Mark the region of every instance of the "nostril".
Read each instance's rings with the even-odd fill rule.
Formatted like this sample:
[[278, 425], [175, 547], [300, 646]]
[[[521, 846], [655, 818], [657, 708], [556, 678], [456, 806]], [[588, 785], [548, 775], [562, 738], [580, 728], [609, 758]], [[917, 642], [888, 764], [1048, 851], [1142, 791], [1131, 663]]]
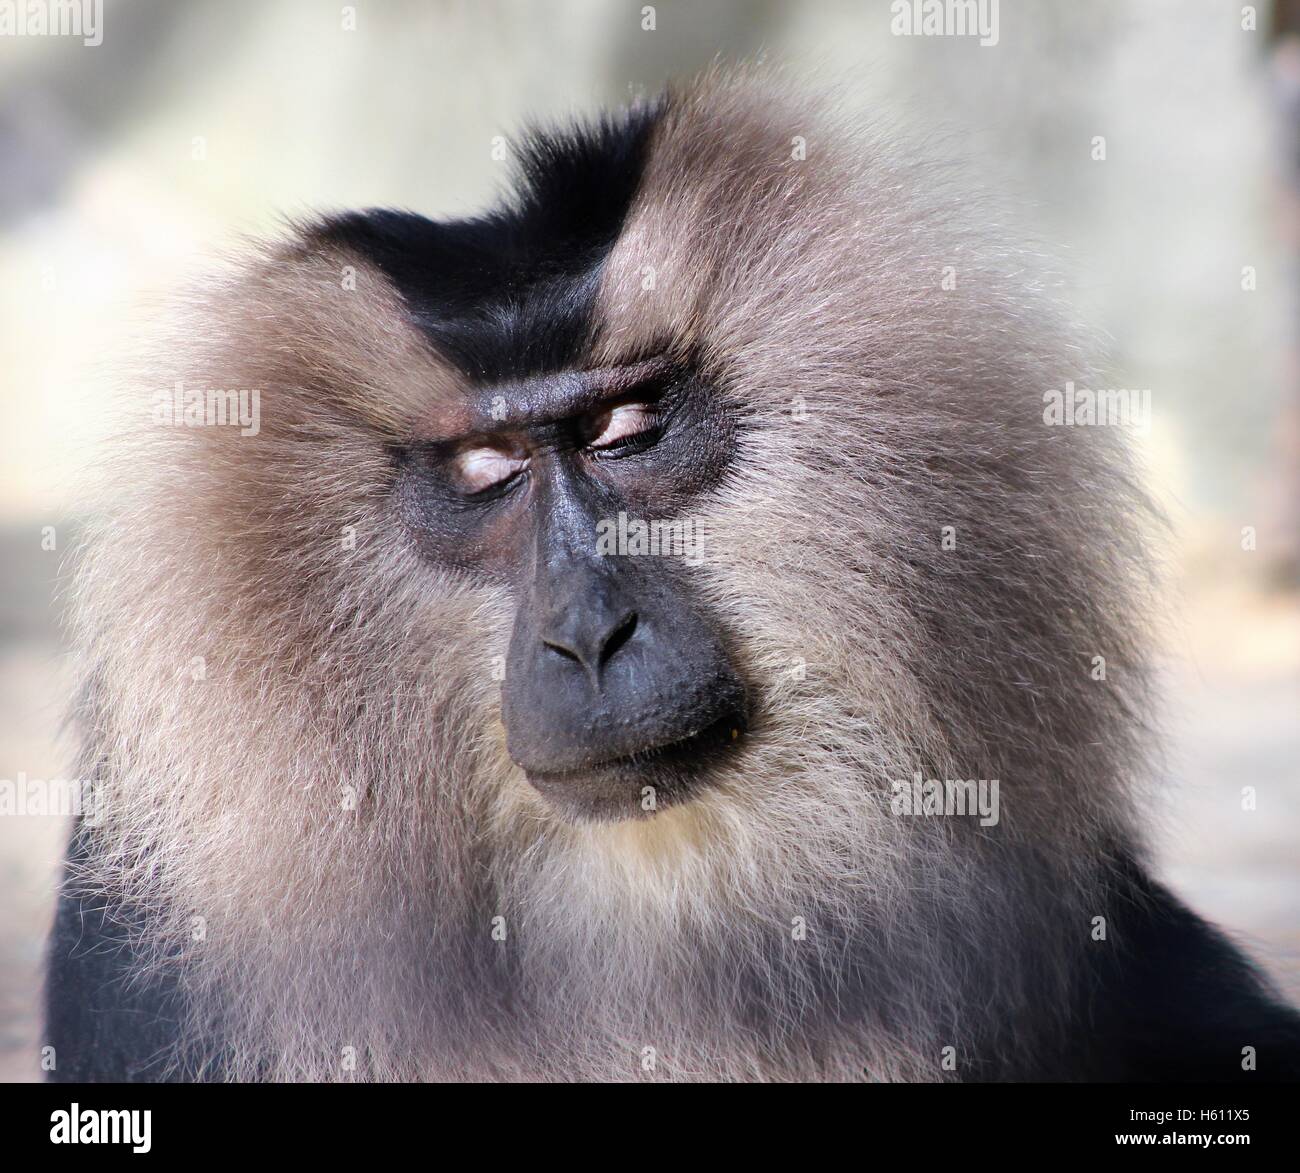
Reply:
[[564, 659], [580, 666], [589, 674], [595, 687], [599, 687], [599, 672], [629, 641], [637, 630], [638, 618], [636, 611], [628, 611], [615, 622], [610, 623], [607, 616], [580, 617], [587, 621], [582, 623], [577, 615], [570, 613], [565, 624], [559, 625], [541, 638], [542, 646]]
[[562, 644], [547, 640], [543, 640], [544, 646], [555, 652], [564, 658], [580, 664], [582, 663], [581, 657], [575, 652]]
[[610, 633], [606, 638], [600, 654], [601, 667], [614, 657], [617, 653], [632, 637], [636, 629], [638, 621], [638, 616], [636, 612], [630, 612]]

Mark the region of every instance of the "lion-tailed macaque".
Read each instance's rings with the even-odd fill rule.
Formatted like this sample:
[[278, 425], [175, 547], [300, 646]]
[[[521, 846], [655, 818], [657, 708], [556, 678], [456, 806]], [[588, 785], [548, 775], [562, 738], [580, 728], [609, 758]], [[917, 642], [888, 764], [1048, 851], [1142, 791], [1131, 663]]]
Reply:
[[456, 1080], [1262, 1080], [1297, 1076], [1300, 1024], [1239, 951], [1151, 877], [1138, 797], [1152, 772], [1146, 617], [1155, 613], [1148, 507], [1117, 428], [1051, 426], [1043, 392], [1089, 378], [1090, 343], [1050, 293], [1035, 258], [941, 165], [755, 73], [719, 71], [627, 112], [521, 140], [514, 197], [478, 218], [442, 221], [391, 209], [345, 213], [300, 226], [204, 287], [132, 378], [144, 395], [79, 574], [77, 634], [85, 674], [76, 713], [92, 800], [74, 832], [49, 958], [47, 1035], [59, 1079]]

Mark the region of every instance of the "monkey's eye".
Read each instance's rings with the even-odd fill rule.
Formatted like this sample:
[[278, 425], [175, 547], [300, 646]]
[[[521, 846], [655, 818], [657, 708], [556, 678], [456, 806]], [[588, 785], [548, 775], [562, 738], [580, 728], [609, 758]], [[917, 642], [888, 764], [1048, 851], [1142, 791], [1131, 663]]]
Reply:
[[471, 495], [489, 492], [494, 489], [503, 487], [523, 472], [527, 465], [527, 460], [521, 455], [490, 447], [475, 447], [462, 450], [453, 457], [452, 466], [458, 486], [464, 493]]
[[630, 402], [615, 406], [609, 410], [592, 417], [586, 431], [588, 437], [585, 441], [587, 448], [607, 451], [635, 445], [639, 441], [649, 441], [659, 425], [660, 415], [657, 405], [639, 402]]

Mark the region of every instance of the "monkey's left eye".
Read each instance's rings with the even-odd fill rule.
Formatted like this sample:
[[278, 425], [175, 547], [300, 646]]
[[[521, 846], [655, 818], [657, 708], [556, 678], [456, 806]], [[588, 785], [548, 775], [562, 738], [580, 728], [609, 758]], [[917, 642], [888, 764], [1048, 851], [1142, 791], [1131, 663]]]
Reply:
[[464, 450], [456, 454], [452, 463], [458, 486], [464, 493], [471, 495], [488, 492], [493, 489], [503, 487], [525, 470], [528, 461], [522, 456], [499, 449], [487, 447], [478, 447]]
[[655, 405], [637, 402], [618, 405], [592, 418], [587, 430], [586, 446], [591, 449], [602, 450], [613, 450], [634, 444], [639, 440], [650, 440], [659, 425], [660, 413]]

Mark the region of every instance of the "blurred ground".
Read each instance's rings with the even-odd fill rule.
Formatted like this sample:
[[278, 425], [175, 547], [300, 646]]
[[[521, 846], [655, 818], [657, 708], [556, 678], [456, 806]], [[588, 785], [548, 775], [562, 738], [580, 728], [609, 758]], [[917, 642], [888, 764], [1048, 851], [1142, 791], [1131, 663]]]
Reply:
[[[1262, 962], [1294, 1000], [1300, 1001], [1300, 735], [1300, 612], [1295, 595], [1258, 593], [1239, 581], [1210, 584], [1187, 602], [1186, 626], [1191, 635], [1169, 675], [1166, 715], [1170, 777], [1165, 791], [1162, 833], [1156, 838], [1162, 874], [1201, 914], [1225, 927]], [[1258, 807], [1252, 812], [1241, 809], [1244, 787], [1255, 787]]]
[[[58, 738], [69, 696], [68, 662], [60, 648], [51, 595], [60, 555], [40, 551], [37, 531], [0, 531], [0, 778], [15, 780], [19, 769], [30, 778], [48, 779], [69, 776], [71, 759]], [[0, 1082], [40, 1078], [37, 1067], [38, 993], [43, 940], [51, 917], [59, 856], [66, 831], [64, 821], [53, 817], [0, 817]]]
[[[63, 820], [53, 817], [0, 818], [0, 942], [0, 1081], [39, 1079], [37, 1063], [38, 997], [41, 954], [53, 907], [52, 894], [57, 877], [58, 856], [66, 833]], [[51, 748], [66, 696], [57, 659], [52, 648], [31, 645], [0, 654], [0, 753], [2, 760], [41, 763], [32, 777], [66, 777], [66, 765]]]

